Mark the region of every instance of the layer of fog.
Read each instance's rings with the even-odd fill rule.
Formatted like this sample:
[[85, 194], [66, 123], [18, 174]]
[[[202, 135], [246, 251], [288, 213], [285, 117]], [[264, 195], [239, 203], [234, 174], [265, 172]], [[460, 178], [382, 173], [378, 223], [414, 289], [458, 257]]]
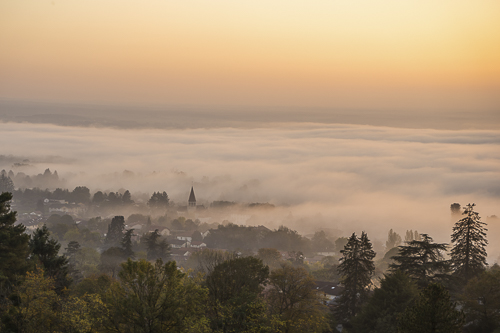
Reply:
[[[42, 173], [47, 168], [58, 171], [60, 177], [65, 178], [69, 189], [81, 185], [89, 187], [91, 191], [128, 189], [133, 193], [150, 194], [154, 191], [166, 191], [174, 202], [186, 203], [190, 187], [194, 185], [199, 204], [209, 205], [214, 200], [245, 202], [267, 202], [277, 205], [276, 209], [255, 214], [252, 222], [275, 227], [283, 223], [303, 233], [309, 233], [322, 228], [337, 229], [340, 236], [365, 230], [374, 238], [384, 242], [391, 227], [402, 235], [408, 228], [428, 233], [438, 241], [448, 242], [453, 222], [450, 216], [450, 204], [475, 202], [482, 218], [500, 213], [500, 132], [492, 130], [429, 130], [334, 124], [291, 123], [260, 128], [158, 129], [129, 130], [105, 128], [60, 126], [41, 124], [0, 123], [1, 162], [0, 168], [30, 174]], [[489, 252], [498, 254], [493, 236], [499, 234], [500, 227], [491, 219]], [[14, 161], [28, 159], [27, 165], [13, 166]]]
[[354, 124], [408, 128], [459, 129], [500, 129], [500, 113], [498, 109], [480, 110], [440, 110], [415, 108], [376, 110], [320, 108], [291, 107], [207, 106], [186, 105], [154, 106], [73, 104], [65, 103], [34, 102], [14, 100], [10, 101], [0, 100], [0, 121], [43, 123], [67, 126], [80, 126], [109, 127], [129, 129], [136, 128], [160, 128], [164, 129], [185, 128], [219, 128], [223, 127], [256, 128], [273, 126], [277, 123], [309, 122], [335, 124]]

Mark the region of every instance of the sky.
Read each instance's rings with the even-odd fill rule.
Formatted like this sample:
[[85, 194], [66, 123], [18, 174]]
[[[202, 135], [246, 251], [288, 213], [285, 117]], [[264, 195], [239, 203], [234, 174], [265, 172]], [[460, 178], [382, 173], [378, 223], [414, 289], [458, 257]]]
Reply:
[[[429, 233], [439, 241], [447, 243], [452, 225], [449, 205], [475, 203], [482, 218], [500, 214], [500, 1], [473, 0], [315, 0], [239, 0], [180, 0], [0, 0], [0, 155], [9, 156], [0, 168], [11, 169], [13, 160], [29, 159], [32, 166], [14, 170], [36, 175], [49, 167], [67, 179], [69, 186], [87, 186], [93, 191], [127, 189], [138, 192], [166, 191], [174, 201], [183, 202], [194, 183], [198, 199], [206, 205], [215, 200], [274, 203], [279, 208], [256, 221], [276, 228], [281, 222], [304, 233], [327, 227], [338, 228], [344, 236], [364, 230], [384, 242], [390, 227], [403, 235], [408, 228]], [[500, 258], [500, 245], [493, 245], [494, 258]], [[500, 222], [491, 226], [492, 233], [500, 234]]]
[[17, 100], [148, 105], [188, 105], [289, 106], [355, 109], [391, 109], [407, 112], [426, 110], [445, 112], [460, 110], [498, 110], [500, 97], [500, 2], [480, 0], [411, 0], [347, 1], [331, 0], [303, 1], [299, 0], [247, 1], [214, 0], [210, 1], [126, 0], [0, 0], [0, 100]]

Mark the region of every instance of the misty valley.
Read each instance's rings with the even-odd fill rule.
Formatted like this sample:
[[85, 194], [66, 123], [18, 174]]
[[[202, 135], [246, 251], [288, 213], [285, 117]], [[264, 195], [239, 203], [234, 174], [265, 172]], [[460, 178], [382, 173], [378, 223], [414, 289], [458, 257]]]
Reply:
[[[274, 227], [272, 221], [262, 222], [280, 215], [291, 207], [267, 202], [244, 202], [221, 200], [201, 203], [195, 182], [185, 189], [184, 200], [171, 201], [167, 191], [133, 192], [123, 188], [116, 191], [92, 190], [83, 185], [70, 189], [66, 187], [68, 180], [47, 168], [43, 173], [35, 174], [2, 170], [0, 177], [0, 289], [1, 332], [360, 332], [433, 332], [435, 326], [443, 332], [493, 332], [500, 327], [500, 267], [489, 253], [488, 240], [495, 242], [488, 229], [499, 224], [495, 214], [482, 219], [473, 204], [452, 203], [447, 208], [453, 227], [449, 230], [451, 242], [436, 243], [429, 231], [409, 229], [397, 232], [398, 224], [385, 231], [385, 238], [373, 237], [366, 231], [342, 230], [334, 223], [325, 223], [311, 233], [300, 233], [288, 226], [309, 222], [290, 213]], [[11, 164], [18, 169], [30, 169], [30, 159], [23, 159]], [[133, 173], [127, 170], [120, 177], [134, 177]], [[2, 156], [2, 160], [15, 161], [16, 157]]]

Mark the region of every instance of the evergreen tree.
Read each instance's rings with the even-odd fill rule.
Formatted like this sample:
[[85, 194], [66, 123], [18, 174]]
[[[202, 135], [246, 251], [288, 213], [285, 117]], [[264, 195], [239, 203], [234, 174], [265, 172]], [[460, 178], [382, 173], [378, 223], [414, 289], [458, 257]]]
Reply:
[[16, 221], [16, 212], [10, 210], [10, 205], [9, 203], [12, 198], [12, 194], [7, 192], [0, 194], [0, 287], [6, 282], [9, 284], [13, 283], [18, 275], [24, 274], [27, 268], [27, 264], [26, 260], [29, 252], [29, 236], [25, 232], [26, 228], [23, 224], [14, 225]]
[[81, 264], [79, 261], [79, 257], [81, 249], [80, 244], [76, 241], [70, 241], [67, 246], [65, 255], [67, 256], [68, 260], [68, 272], [72, 279], [75, 284], [80, 282], [83, 278], [82, 274], [78, 268]]
[[456, 276], [466, 281], [484, 270], [486, 266], [486, 252], [485, 248], [487, 244], [485, 229], [486, 223], [481, 221], [478, 213], [474, 211], [475, 204], [468, 204], [464, 209], [463, 215], [466, 216], [457, 222], [453, 228], [453, 233], [451, 237], [453, 247], [450, 254], [452, 267]]
[[163, 192], [154, 192], [150, 199], [148, 201], [148, 205], [152, 208], [167, 208], [169, 204], [169, 199], [168, 195], [165, 191]]
[[130, 229], [126, 231], [126, 232], [123, 236], [121, 243], [121, 244], [125, 258], [129, 258], [134, 259], [135, 255], [135, 254], [132, 248], [132, 238], [134, 229]]
[[375, 253], [372, 249], [372, 245], [368, 239], [366, 233], [362, 232], [361, 238], [358, 238], [354, 232], [341, 252], [343, 256], [338, 260], [341, 262], [338, 268], [339, 273], [342, 277], [341, 280], [345, 288], [341, 294], [335, 310], [337, 316], [340, 321], [344, 323], [348, 323], [350, 319], [357, 314], [363, 302], [366, 298], [368, 293], [375, 267], [373, 261]]
[[154, 229], [156, 230], [146, 236], [147, 256], [147, 260], [155, 260], [159, 258], [160, 257], [158, 240], [160, 236], [158, 229]]
[[43, 227], [35, 230], [29, 242], [31, 252], [35, 261], [38, 260], [43, 266], [46, 275], [54, 279], [56, 290], [58, 293], [62, 291], [62, 289], [69, 286], [71, 282], [70, 278], [68, 276], [68, 260], [64, 255], [60, 256], [58, 255], [61, 245], [54, 239], [50, 237], [50, 233], [45, 224]]
[[398, 269], [404, 272], [414, 279], [415, 279], [418, 285], [423, 287], [437, 279], [443, 278], [445, 273], [449, 268], [449, 262], [444, 259], [442, 252], [446, 250], [448, 244], [433, 243], [433, 239], [426, 234], [421, 234], [422, 238], [421, 241], [415, 240], [411, 241], [405, 246], [399, 246], [399, 254], [390, 258], [396, 261], [389, 266], [393, 271]]
[[410, 277], [398, 270], [386, 276], [380, 281], [380, 287], [375, 289], [372, 296], [362, 308], [360, 312], [353, 321], [354, 332], [387, 333], [397, 333], [398, 319], [401, 314], [418, 296], [418, 290], [416, 285]]
[[108, 226], [108, 231], [104, 242], [107, 247], [117, 246], [121, 243], [123, 236], [123, 231], [125, 227], [125, 221], [123, 216], [115, 216], [112, 220], [110, 224]]
[[448, 292], [441, 284], [431, 284], [421, 291], [420, 297], [412, 307], [407, 308], [400, 318], [399, 329], [399, 333], [461, 333], [464, 321], [464, 317], [462, 312], [456, 310], [456, 305], [450, 301], [450, 297]]

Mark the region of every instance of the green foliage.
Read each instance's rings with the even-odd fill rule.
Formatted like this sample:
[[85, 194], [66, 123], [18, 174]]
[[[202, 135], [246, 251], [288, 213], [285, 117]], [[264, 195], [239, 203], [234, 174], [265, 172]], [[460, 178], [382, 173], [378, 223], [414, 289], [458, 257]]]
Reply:
[[16, 281], [18, 275], [24, 274], [27, 268], [27, 264], [26, 259], [29, 252], [29, 236], [24, 233], [26, 229], [22, 224], [14, 225], [16, 221], [16, 212], [10, 211], [10, 207], [9, 203], [12, 198], [11, 193], [2, 193], [0, 196], [0, 287], [3, 287], [5, 283], [9, 285]]
[[206, 320], [203, 315], [203, 306], [206, 300], [206, 290], [196, 284], [177, 269], [175, 262], [169, 262], [164, 264], [160, 259], [154, 264], [144, 260], [135, 261], [129, 260], [122, 265], [122, 269], [119, 274], [119, 281], [113, 284], [106, 297], [106, 303], [110, 309], [106, 326], [109, 332], [139, 333], [144, 332], [206, 332]]
[[416, 281], [419, 286], [424, 287], [430, 283], [443, 279], [449, 268], [449, 262], [445, 260], [442, 253], [446, 250], [448, 244], [433, 243], [433, 239], [426, 234], [421, 234], [422, 240], [414, 240], [410, 242], [405, 246], [399, 246], [399, 254], [390, 258], [395, 261], [389, 266], [393, 270], [401, 270], [407, 274]]
[[399, 324], [399, 333], [429, 333], [433, 332], [446, 333], [461, 333], [464, 320], [463, 312], [456, 310], [456, 305], [450, 301], [450, 297], [448, 292], [441, 284], [430, 284], [423, 290], [413, 306], [407, 308], [401, 316]]
[[414, 282], [403, 272], [398, 270], [386, 276], [380, 281], [380, 287], [375, 289], [373, 294], [363, 306], [360, 312], [353, 320], [353, 332], [368, 333], [397, 333], [398, 319], [399, 315], [418, 297], [418, 290]]
[[269, 304], [271, 314], [277, 316], [282, 323], [284, 332], [321, 332], [328, 327], [326, 314], [328, 313], [328, 309], [324, 304], [325, 299], [314, 289], [315, 285], [313, 277], [302, 267], [295, 267], [289, 264], [283, 263], [280, 269], [275, 270], [270, 274], [269, 281], [270, 288], [266, 291], [266, 298]]
[[121, 243], [124, 255], [127, 259], [129, 258], [134, 259], [135, 255], [133, 250], [132, 247], [132, 238], [134, 230], [135, 229], [130, 229], [126, 231], [126, 232], [123, 236]]
[[465, 331], [472, 333], [490, 333], [500, 328], [500, 270], [490, 269], [481, 273], [469, 281], [465, 287], [464, 292], [461, 298], [466, 316], [467, 325]]
[[[235, 332], [248, 331], [255, 320], [248, 316], [252, 312], [247, 312], [251, 309], [255, 310], [260, 308], [255, 304], [260, 302], [259, 296], [262, 291], [262, 285], [266, 280], [269, 274], [269, 268], [263, 265], [262, 260], [252, 257], [239, 258], [229, 259], [214, 267], [212, 271], [207, 274], [205, 284], [209, 291], [208, 306], [208, 314], [211, 324], [212, 330], [220, 330], [224, 332]], [[253, 316], [259, 317], [258, 321], [265, 319], [265, 311], [258, 313], [253, 313]]]
[[348, 323], [351, 317], [356, 315], [367, 296], [373, 274], [375, 269], [373, 261], [376, 253], [372, 250], [372, 246], [365, 233], [363, 232], [359, 239], [354, 232], [341, 252], [342, 254], [338, 268], [339, 273], [342, 277], [341, 280], [345, 288], [340, 296], [335, 310], [338, 320], [344, 323]]
[[56, 290], [59, 294], [65, 288], [69, 287], [71, 280], [68, 275], [68, 260], [64, 255], [59, 257], [58, 253], [61, 245], [54, 239], [50, 237], [50, 233], [47, 227], [45, 225], [41, 228], [37, 228], [34, 232], [29, 242], [30, 250], [32, 254], [32, 259], [35, 263], [38, 262], [42, 264], [46, 275], [54, 279]]
[[451, 257], [451, 265], [454, 271], [454, 275], [458, 277], [465, 282], [485, 269], [486, 265], [486, 252], [485, 248], [487, 244], [485, 223], [480, 221], [479, 214], [474, 211], [475, 204], [468, 204], [464, 209], [463, 215], [467, 215], [457, 222], [453, 228], [453, 233], [451, 237], [453, 247], [450, 253]]
[[112, 220], [110, 224], [108, 225], [108, 229], [105, 240], [104, 242], [107, 247], [118, 246], [119, 246], [122, 240], [123, 236], [123, 231], [125, 227], [125, 221], [123, 216], [115, 216]]
[[125, 257], [123, 249], [119, 247], [112, 247], [101, 253], [100, 259], [100, 263], [99, 267], [100, 271], [108, 274], [112, 276], [113, 278], [117, 276], [121, 263], [125, 260]]

